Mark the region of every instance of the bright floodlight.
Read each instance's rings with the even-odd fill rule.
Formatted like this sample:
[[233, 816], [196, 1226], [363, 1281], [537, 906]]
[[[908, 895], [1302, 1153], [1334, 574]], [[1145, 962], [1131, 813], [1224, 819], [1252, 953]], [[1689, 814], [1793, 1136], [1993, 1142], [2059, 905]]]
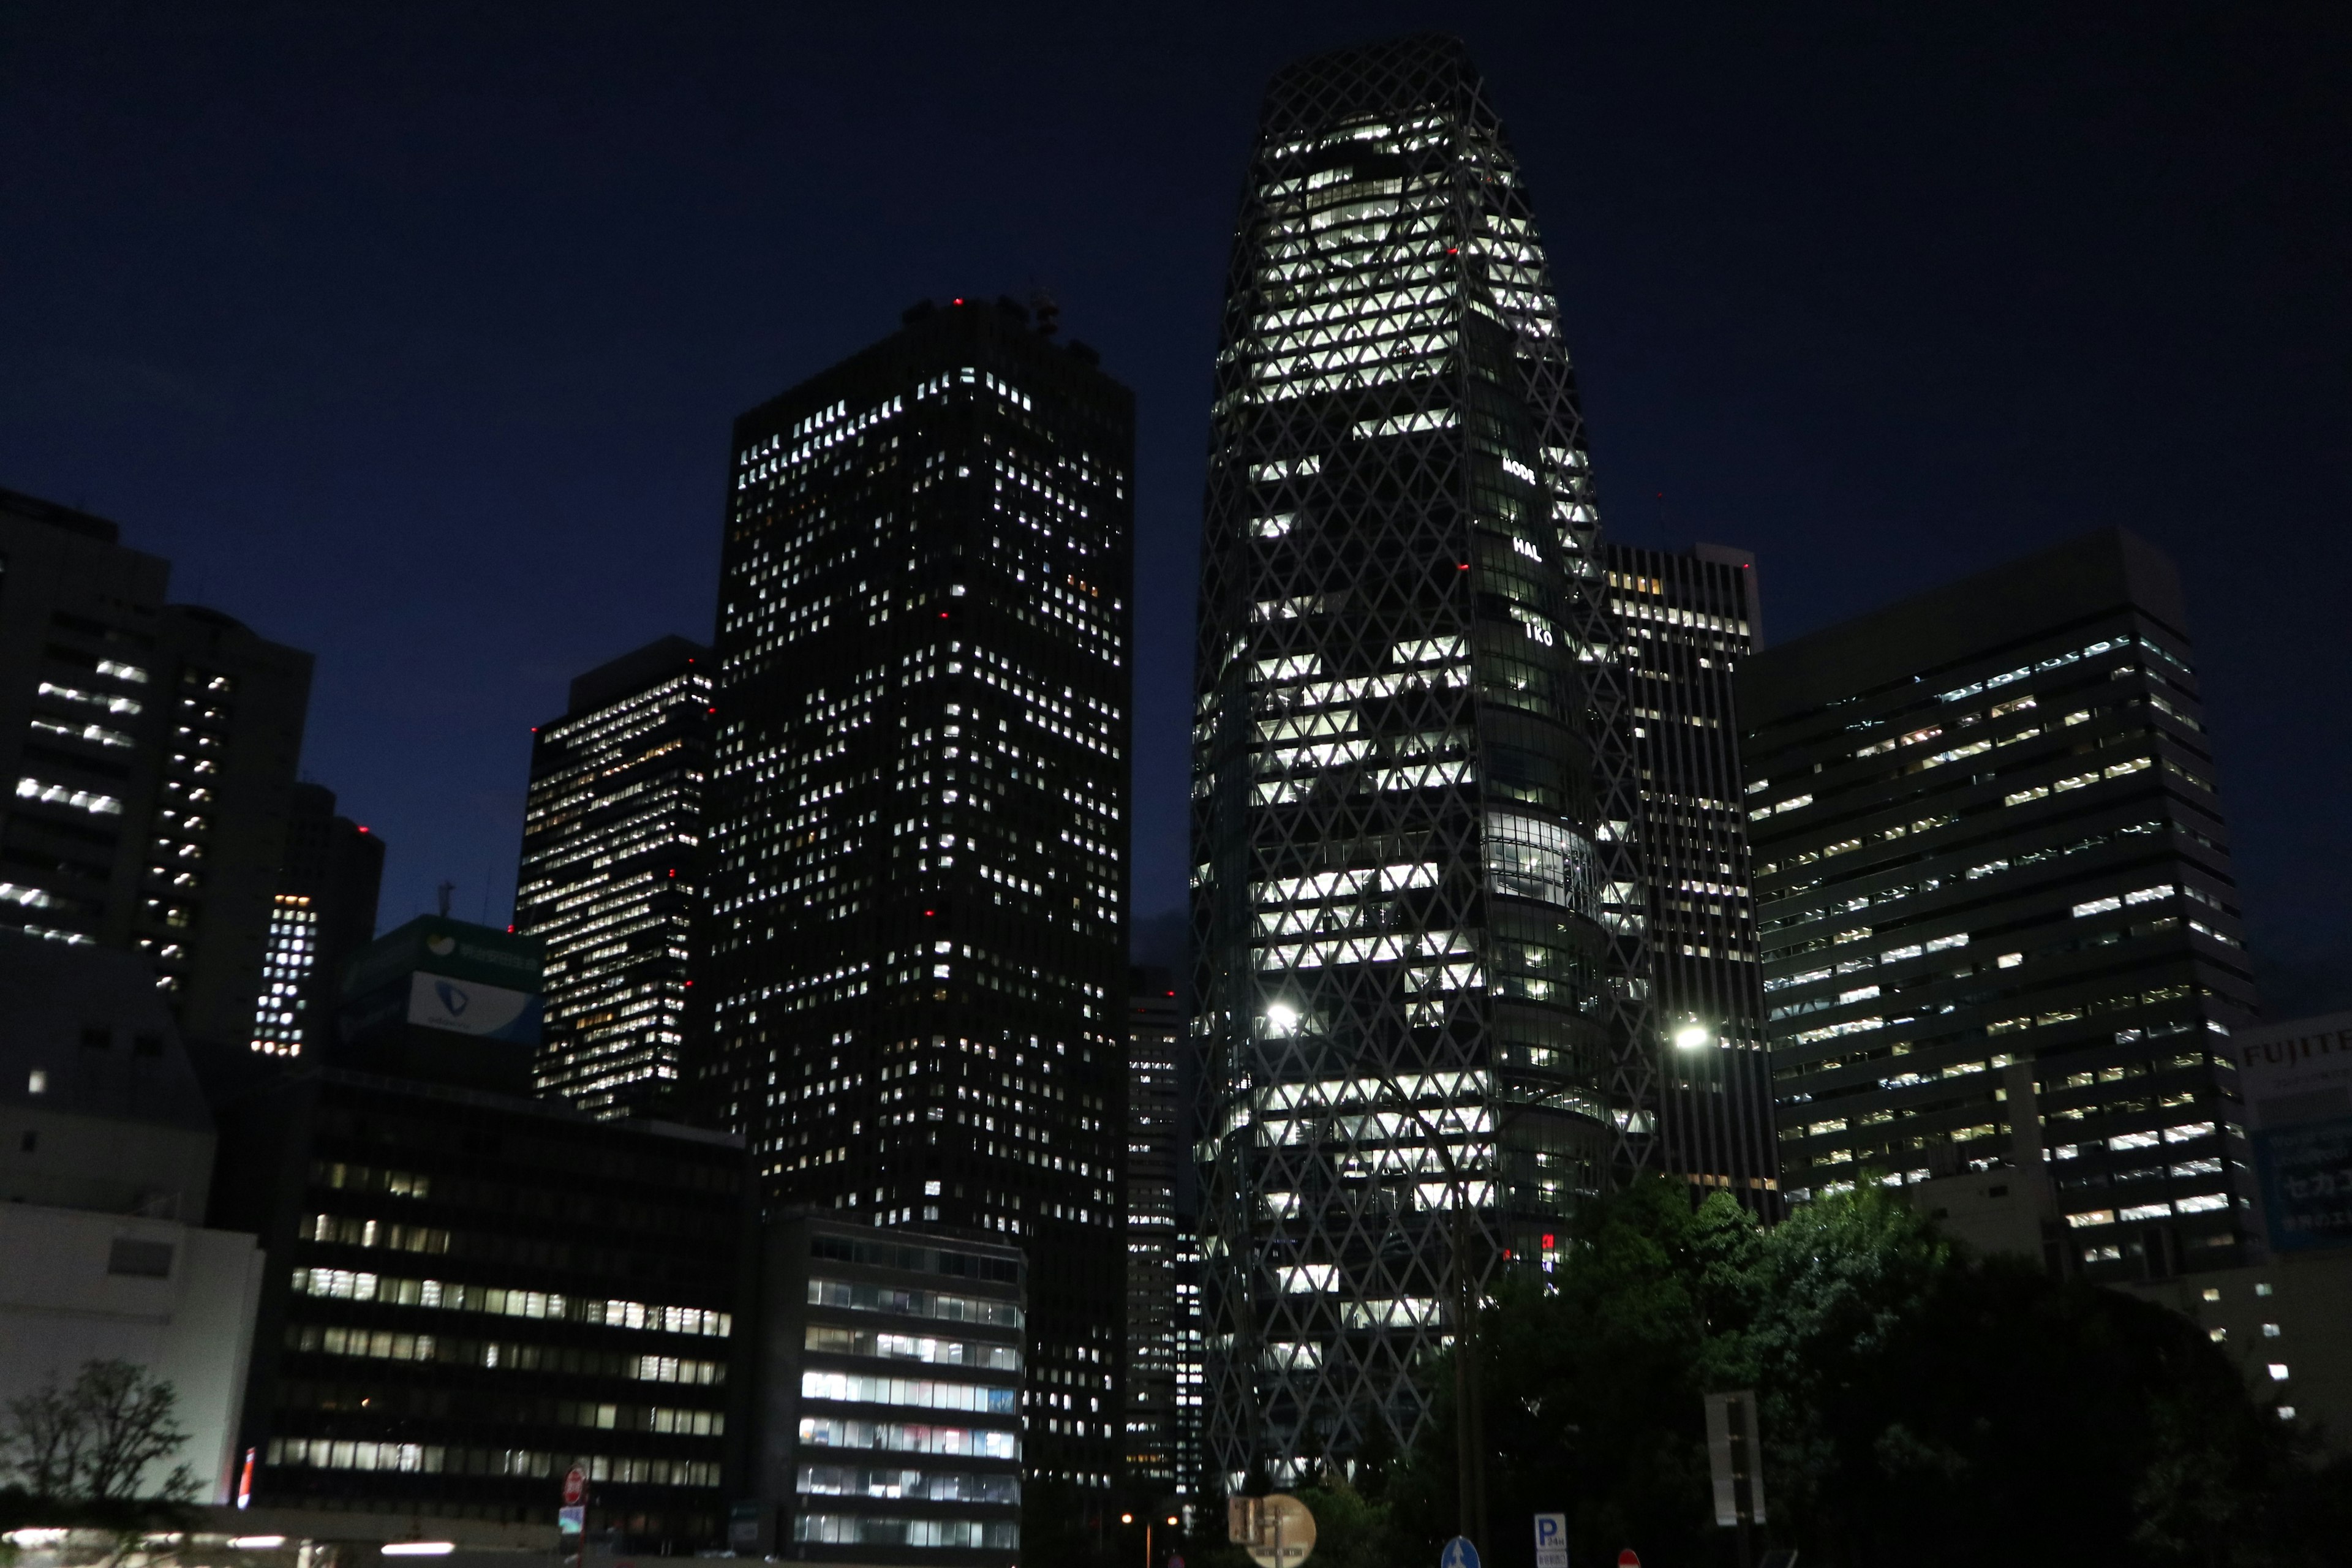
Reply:
[[1713, 1043], [1713, 1035], [1706, 1026], [1695, 1020], [1689, 1020], [1677, 1026], [1673, 1035], [1673, 1043], [1677, 1048], [1688, 1050], [1702, 1048]]
[[1299, 1014], [1296, 1008], [1286, 1003], [1276, 1002], [1266, 1007], [1265, 1017], [1276, 1032], [1286, 1034], [1295, 1029], [1299, 1020]]
[[287, 1538], [282, 1535], [255, 1535], [230, 1538], [226, 1544], [233, 1550], [274, 1550], [283, 1547]]
[[442, 1556], [451, 1554], [455, 1550], [454, 1542], [444, 1541], [411, 1541], [386, 1543], [381, 1549], [383, 1554], [388, 1556]]

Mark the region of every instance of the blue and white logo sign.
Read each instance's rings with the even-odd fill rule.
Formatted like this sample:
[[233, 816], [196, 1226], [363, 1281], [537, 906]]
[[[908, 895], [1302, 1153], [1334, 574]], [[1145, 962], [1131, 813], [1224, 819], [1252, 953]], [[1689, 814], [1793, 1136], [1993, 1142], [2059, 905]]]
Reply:
[[536, 1042], [539, 1037], [543, 1001], [537, 995], [469, 981], [459, 981], [419, 972], [412, 974], [407, 1018], [411, 1024], [466, 1035]]
[[1480, 1558], [1473, 1543], [1464, 1537], [1456, 1536], [1449, 1541], [1442, 1551], [1439, 1568], [1480, 1568]]

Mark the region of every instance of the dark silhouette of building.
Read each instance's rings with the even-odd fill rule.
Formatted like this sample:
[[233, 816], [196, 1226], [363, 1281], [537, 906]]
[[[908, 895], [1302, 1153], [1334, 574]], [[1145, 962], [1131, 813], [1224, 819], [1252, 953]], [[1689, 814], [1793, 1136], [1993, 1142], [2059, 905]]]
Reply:
[[1129, 1057], [1125, 1420], [1127, 1477], [1143, 1501], [1188, 1495], [1198, 1476], [1185, 1473], [1180, 1462], [1181, 1325], [1180, 1321], [1178, 1266], [1187, 1233], [1197, 1222], [1179, 1210], [1181, 1166], [1188, 1161], [1178, 1063], [1184, 1046], [1184, 1018], [1171, 971], [1140, 966], [1131, 972], [1128, 1016]]
[[545, 942], [548, 1016], [536, 1071], [540, 1089], [594, 1115], [623, 1116], [676, 1101], [679, 1090], [695, 908], [698, 895], [712, 684], [708, 650], [681, 637], [663, 637], [573, 680], [567, 712], [535, 730], [515, 916], [517, 931]]
[[1624, 706], [1580, 409], [1528, 195], [1483, 82], [1457, 40], [1419, 36], [1303, 60], [1268, 86], [1237, 226], [1216, 368], [1204, 530], [1193, 764], [1195, 1004], [1203, 1066], [1210, 1441], [1223, 1484], [1237, 1489], [1261, 1459], [1278, 1483], [1297, 1479], [1304, 1453], [1350, 1454], [1378, 1423], [1409, 1447], [1427, 1414], [1420, 1372], [1458, 1331], [1462, 1274], [1481, 1282], [1507, 1251], [1533, 1263], [1559, 1244], [1564, 1217], [1613, 1167], [1653, 1159], [1638, 786], [1630, 753], [1604, 746]]
[[1754, 560], [1747, 552], [1704, 544], [1676, 552], [1611, 542], [1605, 548], [1610, 597], [1635, 695], [1621, 719], [1625, 744], [1639, 762], [1654, 1009], [1664, 1037], [1656, 1097], [1661, 1168], [1702, 1190], [1727, 1190], [1759, 1213], [1779, 1213], [1778, 1165], [1734, 689], [1735, 672], [1760, 642], [1760, 611]]
[[580, 1463], [591, 1480], [587, 1532], [623, 1550], [716, 1548], [724, 1538], [730, 1445], [743, 1429], [734, 1363], [748, 1182], [740, 1139], [660, 1123], [601, 1121], [552, 1103], [441, 1082], [311, 1065], [307, 1058], [225, 1097], [214, 1224], [258, 1235], [268, 1256], [238, 1446], [250, 1458], [254, 1504], [553, 1524], [566, 1470]]
[[520, 1095], [529, 1095], [543, 1028], [542, 943], [534, 937], [436, 916], [419, 916], [360, 950], [345, 967], [332, 1066]]
[[2045, 1238], [2062, 1267], [2114, 1281], [2242, 1264], [2252, 1223], [2243, 1115], [2227, 1037], [2256, 1010], [2179, 580], [2169, 561], [2131, 534], [2109, 529], [1772, 648], [1741, 670], [1738, 695], [1785, 1184], [1799, 1197], [1874, 1182], [1905, 1186], [2026, 1163], [2046, 1169], [2060, 1215]]
[[719, 613], [707, 910], [695, 974], [712, 1102], [748, 1138], [772, 1203], [822, 1208], [866, 1226], [948, 1226], [1015, 1242], [1051, 1285], [1031, 1310], [1024, 1440], [1028, 1475], [1100, 1500], [1120, 1467], [1123, 1346], [1127, 787], [1133, 401], [1080, 344], [1058, 345], [1008, 301], [912, 309], [902, 331], [738, 419]]
[[38, 936], [128, 948], [146, 956], [190, 1046], [244, 1046], [252, 1030], [302, 734], [311, 667], [310, 655], [269, 642], [218, 611], [165, 602], [168, 563], [121, 545], [115, 523], [37, 499], [0, 490], [0, 765], [8, 781], [0, 801], [0, 918]]
[[251, 1029], [251, 1050], [288, 1058], [332, 1047], [336, 1040], [341, 975], [350, 960], [373, 939], [384, 852], [383, 840], [365, 826], [336, 813], [333, 792], [308, 782], [295, 784], [289, 794], [284, 857], [271, 913], [262, 980]]

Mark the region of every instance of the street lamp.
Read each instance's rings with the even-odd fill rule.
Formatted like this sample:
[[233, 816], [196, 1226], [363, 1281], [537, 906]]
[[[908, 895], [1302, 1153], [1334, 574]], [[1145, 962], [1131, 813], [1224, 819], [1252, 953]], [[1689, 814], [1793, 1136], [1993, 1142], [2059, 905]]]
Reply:
[[[1155, 1561], [1151, 1542], [1154, 1521], [1146, 1520], [1146, 1543], [1145, 1568], [1151, 1568]], [[1131, 1525], [1135, 1521], [1135, 1516], [1131, 1513], [1122, 1513], [1121, 1521], [1123, 1525]], [[1180, 1522], [1174, 1515], [1165, 1517], [1164, 1523], [1171, 1528]]]

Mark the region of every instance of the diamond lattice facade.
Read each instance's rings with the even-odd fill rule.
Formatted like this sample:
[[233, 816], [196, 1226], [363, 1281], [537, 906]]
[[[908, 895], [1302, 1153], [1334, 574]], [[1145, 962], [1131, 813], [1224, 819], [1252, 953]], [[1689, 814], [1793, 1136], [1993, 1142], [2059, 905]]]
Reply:
[[1409, 1443], [1425, 1415], [1415, 1373], [1453, 1335], [1458, 1279], [1482, 1280], [1509, 1255], [1538, 1262], [1574, 1204], [1622, 1163], [1644, 1161], [1650, 1066], [1633, 763], [1593, 737], [1622, 732], [1623, 698], [1574, 384], [1527, 195], [1477, 73], [1454, 40], [1419, 37], [1304, 61], [1274, 79], [1244, 192], [1223, 324], [1206, 499], [1194, 750], [1194, 887], [1211, 1458], [1230, 1485], [1260, 1460], [1285, 1480], [1303, 1452], [1349, 1453], [1379, 1421]]

